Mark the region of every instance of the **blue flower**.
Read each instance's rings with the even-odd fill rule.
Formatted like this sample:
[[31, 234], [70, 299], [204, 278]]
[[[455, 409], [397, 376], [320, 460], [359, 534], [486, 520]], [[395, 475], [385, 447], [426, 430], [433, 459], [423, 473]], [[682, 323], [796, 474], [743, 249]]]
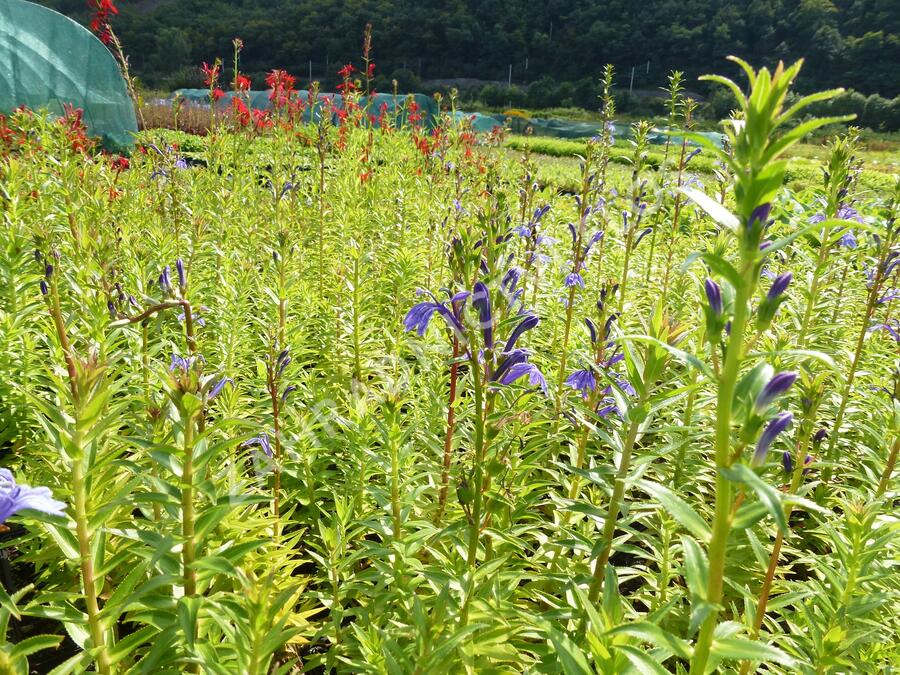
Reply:
[[707, 278], [704, 285], [705, 291], [710, 309], [716, 317], [721, 316], [723, 312], [723, 303], [720, 286], [710, 278]]
[[595, 344], [597, 341], [597, 333], [596, 326], [593, 321], [589, 318], [585, 317], [584, 321], [590, 333], [591, 344]]
[[29, 509], [50, 515], [61, 516], [65, 514], [66, 503], [53, 499], [50, 489], [46, 487], [39, 487], [33, 488], [27, 485], [17, 485], [10, 470], [0, 467], [0, 524], [4, 523], [12, 516], [21, 511]]
[[596, 386], [596, 380], [593, 373], [590, 369], [581, 369], [573, 372], [567, 379], [565, 383], [572, 388], [581, 392], [585, 398], [589, 391], [593, 391]]
[[256, 437], [250, 439], [244, 442], [241, 447], [259, 446], [264, 454], [269, 458], [273, 458], [274, 456], [269, 439], [268, 434], [264, 432]]
[[183, 262], [180, 258], [176, 260], [176, 267], [179, 280], [179, 285], [183, 292], [187, 284], [185, 271]]
[[852, 230], [848, 230], [845, 234], [840, 237], [838, 244], [842, 247], [850, 249], [853, 249], [857, 248], [858, 244], [857, 240]]
[[873, 325], [867, 330], [870, 332], [877, 330], [885, 330], [900, 344], [900, 320], [896, 319], [892, 319], [886, 323]]
[[543, 393], [547, 396], [547, 385], [544, 377], [535, 365], [525, 362], [519, 362], [508, 368], [498, 380], [500, 384], [509, 385], [522, 377], [528, 375], [529, 384], [533, 386], [539, 386]]
[[836, 213], [837, 218], [847, 220], [854, 220], [860, 223], [864, 222], [863, 218], [857, 210], [851, 206], [847, 205], [841, 205]]
[[604, 231], [600, 230], [594, 234], [588, 242], [584, 249], [583, 258], [587, 258], [593, 246], [597, 243], [602, 239], [604, 235]]
[[577, 286], [581, 288], [585, 288], [585, 283], [581, 275], [577, 272], [573, 272], [566, 276], [564, 282], [565, 288], [571, 288]]
[[483, 282], [478, 281], [473, 288], [472, 299], [472, 306], [477, 310], [479, 318], [479, 324], [482, 331], [484, 342], [484, 347], [488, 349], [492, 349], [494, 345], [493, 332], [493, 322], [489, 289]]
[[787, 392], [796, 380], [797, 374], [793, 372], [782, 372], [773, 376], [760, 392], [757, 397], [753, 409], [755, 414], [762, 415], [768, 408], [774, 400]]
[[[424, 335], [435, 313], [439, 314], [462, 343], [466, 342], [464, 329], [456, 313], [447, 308], [445, 304], [437, 301], [432, 294], [433, 301], [422, 302], [415, 305], [409, 310], [403, 321], [405, 330], [410, 331], [416, 330], [420, 337]], [[452, 303], [464, 301], [469, 294], [458, 294], [451, 299]], [[419, 292], [432, 295], [424, 291]]]
[[636, 248], [642, 239], [648, 234], [652, 232], [652, 227], [647, 227], [640, 232], [634, 241], [633, 248]]
[[234, 382], [231, 378], [222, 378], [219, 382], [214, 385], [207, 396], [208, 400], [212, 400], [220, 394], [226, 384], [231, 384], [231, 386], [234, 386]]
[[900, 298], [900, 289], [893, 288], [895, 289], [888, 289], [875, 303], [879, 305], [887, 303]]
[[538, 325], [540, 321], [539, 317], [531, 314], [526, 314], [522, 321], [513, 329], [505, 345], [504, 352], [511, 352], [514, 348], [517, 341], [522, 334], [527, 331], [532, 329]]
[[768, 292], [767, 297], [770, 301], [776, 299], [784, 293], [792, 280], [792, 273], [788, 272], [778, 276], [774, 281]]
[[784, 411], [771, 420], [762, 433], [757, 443], [751, 462], [751, 467], [758, 468], [764, 464], [769, 448], [778, 436], [789, 427], [793, 420], [792, 414]]
[[[793, 459], [790, 452], [784, 451], [782, 458], [782, 463], [785, 473], [792, 474], [794, 465]], [[808, 465], [813, 461], [813, 457], [807, 454], [803, 465]], [[803, 473], [804, 475], [809, 473], [810, 469], [804, 468]]]

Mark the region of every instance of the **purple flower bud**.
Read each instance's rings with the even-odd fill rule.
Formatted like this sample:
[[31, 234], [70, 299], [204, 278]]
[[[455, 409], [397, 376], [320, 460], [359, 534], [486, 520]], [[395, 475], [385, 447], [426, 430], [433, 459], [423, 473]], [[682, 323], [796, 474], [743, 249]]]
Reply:
[[618, 319], [618, 313], [612, 313], [607, 319], [605, 323], [603, 335], [604, 339], [608, 339], [610, 335], [612, 323]]
[[172, 288], [170, 280], [170, 267], [167, 265], [163, 270], [159, 278], [159, 284], [161, 288], [164, 292], [171, 292]]
[[53, 274], [54, 270], [54, 266], [51, 264], [47, 264], [45, 268], [45, 279], [49, 281], [51, 278]]
[[597, 341], [597, 333], [596, 326], [593, 321], [589, 318], [585, 317], [584, 321], [590, 333], [590, 338], [592, 343], [595, 344]]
[[281, 398], [282, 403], [285, 402], [289, 394], [297, 389], [296, 385], [288, 385], [283, 392]]
[[774, 400], [787, 392], [796, 380], [797, 374], [793, 372], [782, 372], [773, 376], [760, 392], [754, 404], [753, 410], [756, 415], [763, 415]]
[[652, 227], [647, 227], [639, 233], [633, 244], [633, 248], [636, 248], [642, 239], [648, 234], [652, 232]]
[[477, 310], [479, 317], [479, 322], [483, 335], [484, 343], [484, 347], [488, 349], [492, 349], [494, 345], [493, 332], [493, 320], [492, 315], [489, 289], [484, 283], [478, 281], [473, 288], [472, 299], [472, 306]]
[[768, 300], [774, 300], [784, 293], [792, 281], [792, 273], [788, 272], [778, 276], [773, 283], [767, 295]]
[[234, 387], [234, 381], [230, 378], [222, 378], [210, 391], [208, 395], [208, 400], [212, 400], [220, 394], [226, 384], [230, 384]]
[[784, 411], [771, 420], [762, 433], [757, 443], [751, 462], [752, 468], [758, 468], [764, 464], [768, 450], [777, 437], [779, 435], [791, 425], [793, 418], [792, 414]]
[[182, 261], [180, 258], [176, 260], [176, 268], [178, 276], [180, 289], [184, 289], [186, 286], [186, 278], [184, 266]]
[[812, 440], [815, 445], [819, 444], [826, 439], [828, 435], [828, 431], [824, 428], [820, 428], [814, 435]]
[[764, 229], [768, 222], [771, 209], [771, 203], [766, 203], [756, 207], [751, 214], [748, 223], [748, 229], [752, 231], [756, 230], [758, 228], [760, 230]]
[[513, 292], [521, 276], [521, 271], [518, 267], [513, 267], [505, 274], [501, 282], [501, 287], [509, 293]]
[[[789, 452], [785, 451], [782, 457], [782, 462], [785, 473], [792, 474], [794, 466], [793, 459]], [[807, 454], [803, 465], [808, 465], [813, 461], [813, 457]], [[803, 474], [805, 475], [809, 473], [810, 469], [804, 469]]]
[[44, 296], [48, 295], [49, 289], [48, 291], [48, 286], [45, 280], [41, 278], [40, 285], [40, 290], [42, 295]]
[[517, 341], [525, 331], [531, 330], [538, 325], [540, 321], [539, 317], [529, 314], [514, 328], [510, 335], [504, 348], [504, 352], [511, 352], [515, 347]]
[[704, 285], [705, 291], [709, 306], [714, 315], [718, 317], [722, 315], [724, 309], [720, 286], [715, 281], [710, 278], [707, 278]]

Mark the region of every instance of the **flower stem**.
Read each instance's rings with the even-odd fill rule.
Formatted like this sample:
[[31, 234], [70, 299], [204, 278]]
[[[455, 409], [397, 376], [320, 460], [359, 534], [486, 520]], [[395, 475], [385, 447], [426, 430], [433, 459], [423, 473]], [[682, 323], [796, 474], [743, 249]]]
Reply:
[[[622, 500], [624, 496], [626, 480], [630, 467], [634, 445], [636, 440], [640, 425], [639, 421], [631, 421], [620, 459], [612, 497], [610, 502], [602, 536], [604, 547], [596, 561], [589, 593], [589, 600], [592, 604], [596, 602], [602, 589], [606, 567], [612, 550], [614, 535]], [[644, 405], [644, 399], [638, 402], [638, 407]]]
[[481, 370], [477, 355], [473, 349], [473, 355], [470, 360], [472, 373], [475, 410], [475, 449], [473, 487], [474, 493], [471, 520], [472, 519], [467, 558], [467, 565], [472, 569], [476, 567], [478, 545], [480, 532], [483, 495], [484, 430], [485, 422], [484, 418], [483, 391], [481, 379]]
[[569, 290], [562, 347], [562, 355], [557, 380], [556, 409], [557, 418], [562, 407], [562, 398], [568, 355], [568, 343], [570, 335], [574, 309], [575, 288], [573, 285]]
[[439, 496], [439, 505], [437, 514], [434, 522], [439, 525], [445, 510], [449, 486], [449, 475], [452, 458], [452, 446], [455, 427], [455, 407], [458, 372], [458, 364], [456, 360], [459, 355], [459, 341], [454, 336], [453, 343], [453, 358], [450, 371], [450, 386], [444, 447], [443, 462], [441, 477], [441, 486]]
[[[93, 646], [97, 651], [96, 662], [98, 673], [113, 673], [110, 663], [101, 620], [97, 594], [90, 533], [88, 528], [89, 514], [87, 488], [84, 474], [83, 457], [77, 457], [72, 465], [72, 478], [75, 510], [76, 532], [79, 548], [81, 573], [87, 611], [89, 628]], [[81, 448], [82, 434], [77, 430], [72, 440], [75, 447]]]
[[194, 487], [194, 476], [193, 455], [194, 443], [193, 430], [194, 422], [193, 415], [189, 415], [184, 422], [183, 440], [184, 460], [181, 479], [182, 513], [182, 535], [183, 539], [182, 550], [183, 573], [184, 579], [184, 592], [186, 596], [196, 596], [196, 572], [192, 566], [195, 560], [194, 521], [194, 505], [193, 501]]
[[841, 400], [832, 430], [830, 435], [829, 442], [825, 457], [828, 463], [823, 474], [823, 483], [828, 483], [832, 479], [834, 455], [847, 406], [861, 356], [868, 327], [869, 320], [872, 315], [878, 297], [879, 287], [877, 283], [870, 291], [860, 330], [851, 362], [842, 393]]
[[900, 453], [900, 435], [896, 435], [886, 465], [875, 494], [876, 499], [882, 497], [886, 491], [898, 458], [898, 453]]
[[733, 460], [730, 455], [732, 402], [740, 368], [745, 327], [748, 315], [748, 300], [755, 284], [750, 263], [744, 264], [743, 282], [737, 287], [734, 305], [735, 309], [728, 347], [719, 384], [715, 436], [716, 493], [715, 510], [708, 553], [709, 563], [709, 575], [706, 601], [712, 606], [703, 624], [695, 646], [690, 671], [693, 675], [704, 675], [710, 652], [714, 630], [717, 624], [719, 608], [723, 592], [727, 540], [730, 532], [733, 495], [732, 483], [721, 473], [721, 469], [729, 467]]

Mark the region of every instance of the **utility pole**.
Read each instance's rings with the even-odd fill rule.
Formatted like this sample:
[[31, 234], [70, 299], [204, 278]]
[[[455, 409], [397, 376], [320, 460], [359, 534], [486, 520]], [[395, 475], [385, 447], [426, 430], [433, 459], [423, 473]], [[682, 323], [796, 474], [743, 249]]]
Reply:
[[631, 70], [631, 74], [629, 90], [629, 95], [631, 95], [633, 88], [634, 77], [635, 71], [635, 67], [633, 66]]
[[313, 79], [312, 70], [312, 61], [310, 58], [309, 63], [309, 80], [311, 83]]
[[508, 82], [508, 86], [511, 86], [512, 82], [512, 64], [510, 64], [509, 67]]
[[649, 68], [650, 62], [648, 59], [646, 66], [646, 73], [649, 74]]

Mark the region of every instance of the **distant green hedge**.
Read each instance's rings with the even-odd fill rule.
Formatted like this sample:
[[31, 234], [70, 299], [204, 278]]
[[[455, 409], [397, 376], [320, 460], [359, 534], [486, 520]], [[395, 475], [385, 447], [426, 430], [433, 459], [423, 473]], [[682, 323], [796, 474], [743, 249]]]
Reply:
[[[526, 142], [534, 153], [557, 157], [568, 157], [583, 156], [585, 152], [585, 142], [552, 138], [513, 136], [506, 140], [505, 147], [518, 151], [525, 150]], [[790, 162], [785, 175], [785, 183], [806, 187], [822, 182], [822, 166], [818, 161], [802, 158], [794, 158]], [[859, 178], [860, 186], [867, 189], [886, 190], [891, 188], [895, 179], [890, 173], [863, 169]], [[695, 173], [712, 173], [715, 167], [715, 161], [701, 154], [690, 161], [689, 170]], [[621, 164], [629, 164], [631, 156], [630, 148], [612, 147], [610, 161]], [[654, 148], [648, 152], [648, 164], [655, 168], [659, 166], [664, 156], [662, 151]], [[677, 162], [677, 154], [672, 159]]]

